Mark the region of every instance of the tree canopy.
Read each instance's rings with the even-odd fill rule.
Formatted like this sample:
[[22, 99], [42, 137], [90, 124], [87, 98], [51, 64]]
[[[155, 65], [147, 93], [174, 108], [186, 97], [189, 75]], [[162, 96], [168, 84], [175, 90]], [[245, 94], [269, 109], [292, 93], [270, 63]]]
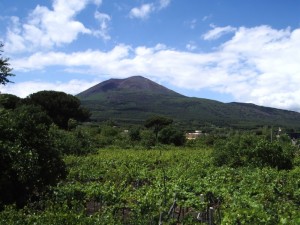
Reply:
[[148, 128], [153, 128], [154, 130], [155, 136], [156, 134], [156, 140], [158, 136], [158, 132], [163, 128], [168, 125], [172, 124], [173, 120], [162, 116], [153, 116], [145, 121], [145, 127]]
[[21, 100], [22, 99], [17, 96], [10, 94], [1, 94], [0, 97], [0, 107], [2, 107], [6, 109], [15, 109], [20, 102]]
[[214, 147], [212, 154], [213, 161], [216, 166], [222, 166], [226, 165], [235, 168], [244, 166], [261, 167], [271, 167], [281, 169], [291, 169], [293, 166], [293, 160], [295, 156], [296, 151], [296, 147], [291, 145], [289, 139], [285, 142], [279, 139], [271, 142], [263, 136], [258, 136], [246, 134], [241, 135], [236, 135], [228, 137], [225, 139], [220, 139], [215, 142]]
[[27, 104], [33, 104], [41, 106], [47, 113], [56, 125], [57, 124], [60, 128], [68, 129], [68, 123], [70, 119], [74, 119], [78, 121], [84, 121], [88, 120], [90, 116], [90, 112], [85, 108], [81, 107], [79, 99], [69, 94], [63, 92], [51, 91], [41, 91], [30, 95], [23, 101]]
[[19, 208], [25, 205], [31, 198], [36, 197], [45, 190], [48, 185], [54, 185], [62, 178], [66, 175], [65, 166], [59, 152], [55, 147], [54, 143], [49, 135], [49, 129], [52, 122], [46, 113], [40, 107], [31, 105], [23, 105], [13, 110], [0, 110], [0, 117], [0, 194], [0, 207], [5, 204], [16, 203]]
[[178, 129], [177, 129], [171, 125], [164, 127], [159, 133], [159, 134], [158, 138], [161, 143], [166, 144], [174, 144], [175, 146], [179, 146], [184, 145], [184, 144], [186, 140], [184, 133], [184, 132]]
[[10, 76], [15, 76], [11, 72], [13, 69], [9, 67], [10, 65], [8, 61], [9, 61], [9, 58], [2, 57], [3, 47], [4, 46], [2, 42], [0, 42], [0, 84], [4, 85], [10, 82], [12, 82], [7, 78]]

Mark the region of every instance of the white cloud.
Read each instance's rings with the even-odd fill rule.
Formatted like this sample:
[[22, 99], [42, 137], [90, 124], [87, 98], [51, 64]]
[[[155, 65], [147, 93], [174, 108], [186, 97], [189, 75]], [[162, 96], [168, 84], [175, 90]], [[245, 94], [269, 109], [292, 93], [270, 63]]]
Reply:
[[6, 36], [7, 41], [5, 41], [6, 44], [5, 49], [6, 51], [11, 52], [26, 51], [26, 42], [23, 36], [22, 37], [21, 25], [18, 17], [13, 16], [12, 18], [11, 16], [11, 26], [8, 30]]
[[204, 22], [211, 19], [213, 16], [212, 14], [208, 15], [207, 15], [202, 18], [203, 23]]
[[[76, 15], [81, 11], [91, 2], [99, 6], [102, 1], [100, 0], [74, 0], [70, 1], [58, 0], [53, 0], [52, 10], [44, 6], [37, 5], [35, 9], [30, 13], [24, 24], [21, 23], [17, 17], [12, 17], [12, 25], [8, 29], [6, 36], [6, 48], [8, 52], [15, 52], [30, 51], [40, 49], [48, 49], [54, 46], [59, 46], [64, 44], [68, 44], [76, 40], [79, 34], [92, 34], [91, 30], [85, 27], [83, 23], [75, 19]], [[102, 21], [101, 26], [106, 23]]]
[[186, 44], [186, 49], [190, 51], [193, 51], [197, 49], [197, 45], [193, 42], [188, 42], [190, 43]]
[[112, 18], [108, 15], [97, 11], [95, 13], [95, 18], [99, 21], [100, 25], [100, 30], [94, 31], [94, 33], [96, 36], [100, 36], [104, 40], [110, 40], [111, 38], [109, 34], [108, 33], [108, 23], [111, 19]]
[[171, 2], [171, 0], [160, 0], [159, 3], [159, 9], [162, 9], [167, 7], [167, 5], [168, 7]]
[[[277, 30], [267, 26], [260, 26], [251, 28], [241, 27], [236, 29], [231, 39], [225, 42], [213, 51], [208, 53], [181, 51], [169, 48], [161, 44], [153, 47], [139, 46], [134, 48], [127, 45], [118, 45], [109, 51], [89, 50], [82, 52], [67, 53], [59, 52], [38, 52], [26, 58], [12, 59], [11, 63], [16, 71], [23, 70], [35, 70], [53, 66], [62, 66], [66, 68], [75, 68], [87, 67], [89, 72], [100, 76], [107, 75], [111, 77], [126, 77], [139, 74], [155, 80], [162, 80], [178, 87], [199, 90], [204, 88], [232, 95], [236, 101], [251, 102], [262, 105], [287, 109], [300, 110], [300, 29], [292, 29]], [[186, 47], [192, 48], [192, 45]]]
[[130, 17], [133, 18], [145, 19], [148, 18], [151, 12], [154, 11], [154, 5], [152, 4], [144, 4], [139, 7], [132, 8], [130, 12]]
[[186, 21], [184, 24], [191, 29], [195, 29], [197, 24], [197, 19], [192, 19], [194, 20]]
[[109, 67], [108, 63], [113, 63], [125, 58], [128, 57], [129, 51], [131, 47], [123, 45], [119, 45], [115, 47], [115, 48], [108, 52], [105, 52], [88, 50], [84, 52], [77, 52], [69, 54], [61, 52], [38, 52], [33, 54], [29, 57], [27, 57], [11, 60], [11, 64], [13, 65], [15, 70], [24, 71], [37, 70], [45, 68], [45, 67], [59, 65], [68, 67], [79, 66], [88, 66], [93, 68], [104, 67]]
[[82, 80], [72, 80], [70, 81], [65, 83], [59, 82], [55, 82], [49, 83], [51, 82], [34, 81], [22, 82], [14, 84], [8, 84], [5, 86], [0, 86], [0, 89], [1, 93], [7, 93], [16, 95], [23, 98], [28, 96], [28, 95], [39, 91], [48, 90], [62, 91], [66, 93], [75, 95], [85, 90], [98, 83], [99, 82], [89, 82]]
[[167, 7], [168, 7], [171, 2], [171, 0], [160, 0], [156, 3], [151, 3], [143, 4], [139, 7], [135, 7], [130, 10], [129, 16], [130, 18], [147, 19], [150, 15], [151, 13], [159, 11]]
[[222, 27], [216, 27], [212, 25], [213, 27], [213, 29], [209, 31], [202, 36], [204, 40], [215, 40], [228, 33], [234, 33], [236, 30], [236, 28], [230, 26]]

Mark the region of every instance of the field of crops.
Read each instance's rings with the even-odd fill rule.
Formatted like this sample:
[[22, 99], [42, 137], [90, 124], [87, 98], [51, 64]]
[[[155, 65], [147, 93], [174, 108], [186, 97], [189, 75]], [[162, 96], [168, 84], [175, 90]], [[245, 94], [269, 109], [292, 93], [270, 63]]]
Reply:
[[300, 168], [296, 165], [291, 171], [268, 168], [242, 168], [216, 167], [211, 163], [211, 149], [200, 149], [167, 147], [167, 148], [147, 150], [118, 150], [114, 149], [100, 150], [97, 154], [85, 156], [65, 156], [68, 172], [67, 179], [54, 188], [49, 196], [38, 202], [19, 210], [10, 206], [0, 213], [0, 224], [103, 224], [219, 224], [300, 224]]

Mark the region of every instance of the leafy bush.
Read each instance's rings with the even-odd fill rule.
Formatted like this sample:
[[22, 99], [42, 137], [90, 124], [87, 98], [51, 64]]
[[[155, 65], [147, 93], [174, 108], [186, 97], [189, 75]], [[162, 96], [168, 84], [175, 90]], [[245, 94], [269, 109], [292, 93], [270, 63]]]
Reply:
[[20, 102], [21, 100], [22, 99], [16, 96], [11, 94], [0, 94], [0, 107], [2, 107], [6, 109], [15, 109]]
[[148, 130], [143, 130], [141, 133], [141, 142], [140, 142], [142, 146], [148, 149], [154, 146], [155, 146], [156, 142], [156, 138], [154, 133], [152, 131]]
[[191, 140], [187, 140], [186, 145], [187, 147], [200, 148], [213, 147], [215, 143], [216, 143], [220, 140], [224, 140], [224, 137], [222, 136], [211, 134], [204, 134], [199, 137], [195, 139]]
[[65, 166], [49, 135], [49, 127], [52, 122], [45, 112], [39, 107], [33, 106], [22, 106], [12, 111], [8, 111], [4, 110], [0, 111], [0, 170], [0, 193], [5, 193], [0, 195], [0, 203], [5, 204], [16, 203], [18, 207], [23, 206], [30, 199], [37, 196], [45, 190], [48, 185], [54, 185], [62, 178], [66, 176]]
[[119, 132], [117, 128], [112, 126], [107, 125], [103, 125], [102, 127], [101, 125], [101, 135], [105, 137], [113, 137], [117, 136]]
[[129, 131], [129, 135], [130, 139], [132, 142], [136, 142], [141, 140], [141, 133], [140, 135], [141, 131], [141, 128], [139, 127], [132, 127]]
[[283, 169], [291, 169], [292, 167], [292, 163], [294, 155], [293, 153], [295, 149], [290, 146], [282, 146], [278, 141], [274, 142], [270, 142], [265, 140], [261, 140], [259, 141], [258, 141], [255, 147], [252, 152], [251, 151], [249, 155], [252, 159], [252, 164], [259, 166], [269, 166], [274, 168]]
[[217, 141], [212, 152], [214, 164], [219, 166], [226, 165], [231, 167], [248, 166], [266, 167], [267, 166], [280, 169], [291, 169], [294, 156], [295, 148], [290, 144], [282, 143], [278, 141], [271, 142], [263, 138], [252, 135], [237, 135], [226, 139]]
[[96, 151], [96, 148], [95, 143], [88, 129], [81, 128], [79, 127], [74, 130], [70, 131], [63, 130], [58, 128], [57, 126], [53, 125], [50, 130], [51, 136], [55, 145], [56, 149], [60, 151], [63, 154], [86, 155], [84, 154], [92, 153]]
[[47, 113], [50, 118], [52, 119], [55, 124], [64, 129], [68, 129], [68, 125], [69, 119], [74, 119], [80, 121], [87, 121], [91, 114], [87, 109], [82, 107], [79, 99], [69, 94], [63, 92], [49, 91], [39, 91], [41, 92], [34, 93], [30, 95], [25, 99], [24, 98], [23, 103], [28, 104], [32, 104], [41, 106]]
[[103, 125], [102, 125], [96, 129], [93, 130], [95, 131], [91, 133], [93, 137], [92, 138], [96, 147], [104, 147], [112, 145], [118, 137], [120, 131], [119, 130], [119, 129], [111, 125], [105, 124]]
[[163, 128], [159, 133], [158, 140], [163, 144], [173, 144], [176, 146], [180, 146], [184, 145], [186, 139], [184, 133], [181, 131], [172, 126], [170, 126]]

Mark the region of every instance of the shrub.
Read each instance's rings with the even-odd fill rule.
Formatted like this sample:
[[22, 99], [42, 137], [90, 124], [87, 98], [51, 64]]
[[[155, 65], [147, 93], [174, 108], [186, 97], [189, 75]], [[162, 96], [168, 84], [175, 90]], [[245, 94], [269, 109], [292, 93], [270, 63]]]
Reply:
[[295, 148], [290, 144], [282, 143], [278, 141], [271, 142], [263, 138], [252, 135], [237, 135], [224, 140], [220, 140], [216, 142], [212, 155], [214, 164], [218, 166], [226, 165], [231, 167], [248, 166], [267, 167], [271, 167], [281, 169], [291, 169], [295, 151]]
[[33, 93], [23, 100], [23, 103], [31, 105], [32, 104], [41, 106], [47, 113], [47, 114], [57, 126], [64, 129], [68, 129], [68, 125], [69, 119], [74, 119], [78, 121], [85, 121], [89, 120], [90, 115], [91, 115], [89, 111], [85, 108], [81, 106], [80, 100], [74, 96], [67, 94], [63, 92], [49, 91], [39, 91], [41, 92]]
[[259, 140], [256, 145], [254, 149], [249, 153], [250, 161], [252, 158], [252, 163], [253, 165], [262, 166], [269, 166], [274, 168], [283, 169], [291, 169], [292, 167], [292, 163], [294, 155], [293, 153], [295, 149], [291, 146], [285, 145], [280, 145], [279, 141], [271, 142], [264, 140]]
[[63, 154], [84, 155], [86, 154], [95, 152], [96, 150], [95, 142], [93, 141], [90, 133], [87, 129], [78, 127], [75, 130], [69, 131], [64, 130], [60, 129], [55, 125], [53, 125], [50, 130], [50, 133], [56, 148], [58, 150]]
[[132, 127], [129, 131], [129, 135], [130, 139], [132, 142], [136, 142], [141, 140], [141, 133], [140, 135], [141, 131], [141, 128], [139, 127]]
[[163, 128], [159, 133], [158, 140], [163, 144], [173, 144], [176, 146], [180, 146], [184, 145], [186, 139], [184, 133], [181, 131], [177, 129], [172, 126], [170, 126]]
[[0, 196], [0, 203], [7, 204], [16, 203], [18, 207], [22, 207], [29, 200], [38, 196], [45, 191], [48, 185], [54, 185], [62, 178], [66, 175], [65, 165], [53, 143], [51, 138], [49, 138], [49, 129], [51, 121], [47, 115], [40, 107], [32, 106], [22, 106], [12, 111], [8, 111], [4, 110], [0, 111], [0, 170], [0, 193], [6, 193]]
[[154, 146], [155, 146], [156, 142], [156, 138], [154, 133], [152, 131], [148, 130], [143, 130], [141, 133], [141, 145], [146, 148], [148, 149]]

